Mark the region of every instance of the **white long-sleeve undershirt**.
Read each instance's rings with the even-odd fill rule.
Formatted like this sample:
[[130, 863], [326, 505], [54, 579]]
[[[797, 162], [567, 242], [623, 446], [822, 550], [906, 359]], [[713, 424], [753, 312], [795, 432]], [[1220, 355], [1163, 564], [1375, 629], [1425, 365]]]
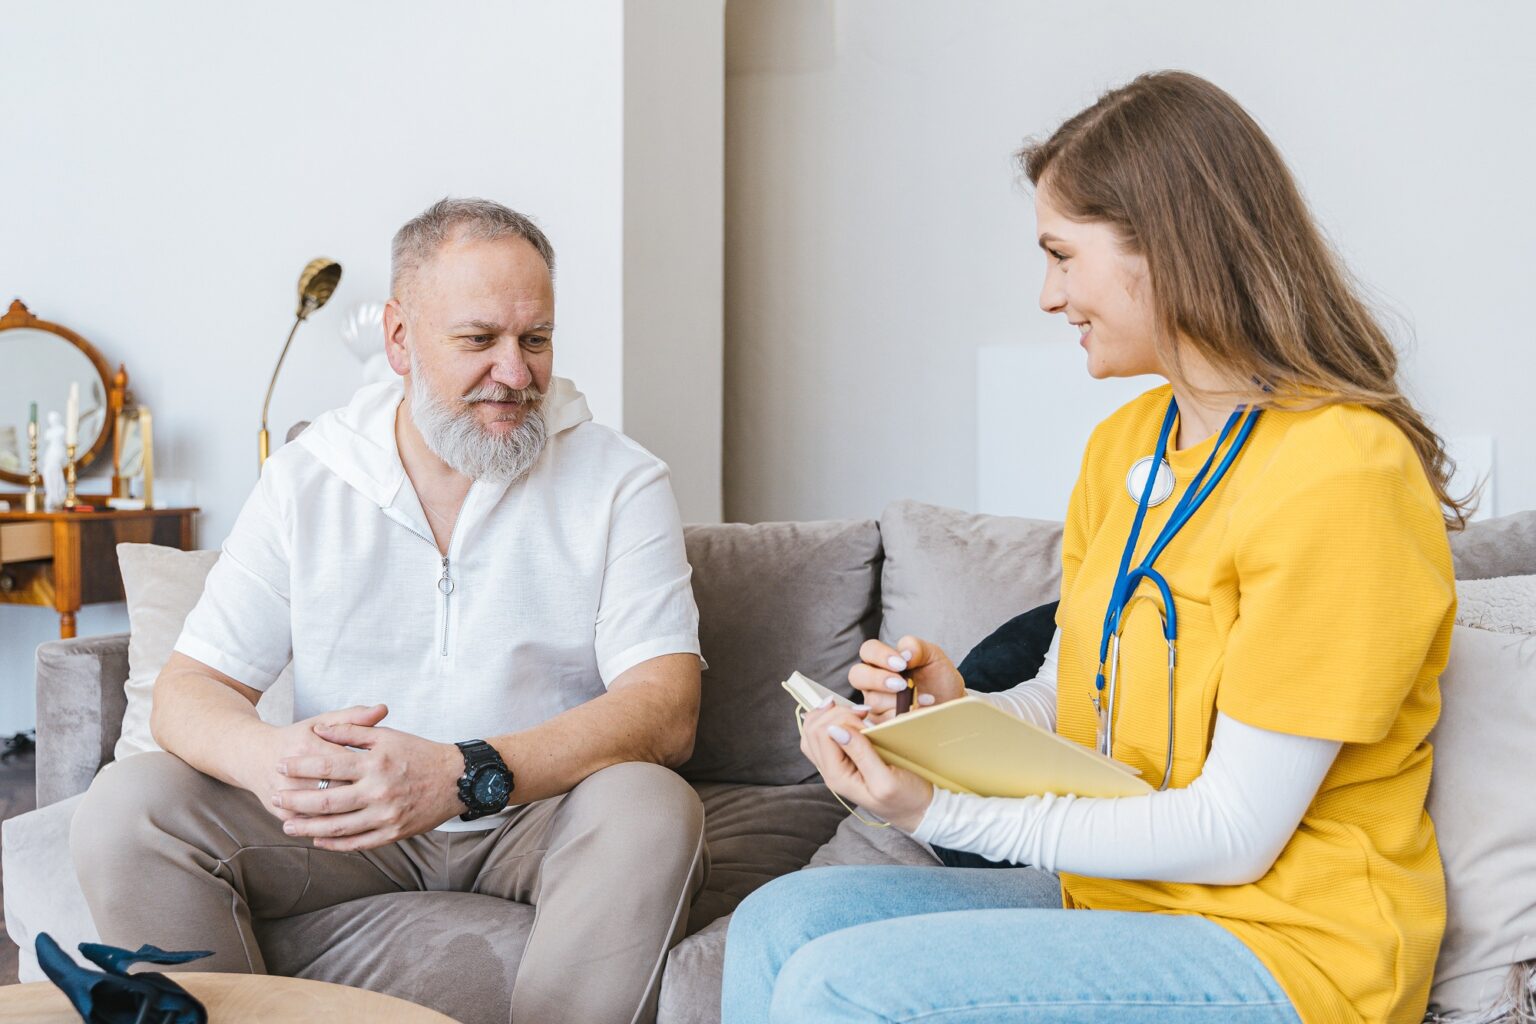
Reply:
[[[923, 841], [1001, 861], [1095, 877], [1223, 885], [1244, 884], [1262, 878], [1290, 840], [1339, 751], [1339, 742], [1260, 729], [1219, 713], [1202, 773], [1185, 788], [1126, 798], [1085, 798], [1068, 795], [1019, 798], [984, 798], [935, 789], [932, 802], [913, 836]], [[992, 694], [968, 693], [1043, 728], [1055, 729], [1057, 633], [1038, 676], [1009, 690]]]

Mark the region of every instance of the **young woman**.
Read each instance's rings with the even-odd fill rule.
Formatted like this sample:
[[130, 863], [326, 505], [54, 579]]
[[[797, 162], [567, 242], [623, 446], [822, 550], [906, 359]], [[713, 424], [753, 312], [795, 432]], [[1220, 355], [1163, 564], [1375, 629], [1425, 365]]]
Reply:
[[1398, 389], [1394, 350], [1319, 232], [1274, 145], [1229, 95], [1194, 75], [1158, 72], [1109, 93], [1020, 156], [1032, 184], [1047, 269], [1040, 305], [1076, 325], [1094, 378], [1156, 373], [1169, 382], [1123, 407], [1093, 431], [1067, 511], [1056, 641], [1038, 677], [986, 700], [1134, 767], [1159, 791], [1135, 798], [984, 798], [951, 794], [882, 761], [858, 729], [888, 717], [907, 677], [925, 706], [966, 694], [949, 656], [918, 638], [866, 643], [849, 679], [866, 697], [861, 712], [828, 707], [806, 717], [803, 748], [832, 789], [925, 841], [1044, 871], [849, 866], [796, 873], [759, 889], [734, 914], [728, 937], [723, 1003], [725, 1024], [816, 1021], [1401, 1022], [1421, 1019], [1445, 916], [1442, 870], [1424, 800], [1456, 596], [1445, 527], [1462, 522], [1442, 444]]

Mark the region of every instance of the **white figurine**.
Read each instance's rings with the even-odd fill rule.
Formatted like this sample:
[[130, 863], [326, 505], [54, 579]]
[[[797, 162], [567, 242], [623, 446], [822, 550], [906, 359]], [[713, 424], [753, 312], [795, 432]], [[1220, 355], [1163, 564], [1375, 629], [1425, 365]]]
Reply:
[[45, 493], [45, 510], [55, 510], [62, 507], [66, 493], [66, 485], [64, 468], [67, 457], [65, 441], [65, 428], [61, 414], [50, 410], [47, 414], [47, 425], [44, 431], [44, 440], [40, 461]]

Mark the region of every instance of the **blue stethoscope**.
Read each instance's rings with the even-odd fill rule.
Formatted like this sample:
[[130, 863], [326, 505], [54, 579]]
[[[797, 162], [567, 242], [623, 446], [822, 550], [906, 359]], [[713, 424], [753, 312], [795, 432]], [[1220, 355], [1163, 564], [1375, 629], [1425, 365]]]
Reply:
[[[1181, 528], [1186, 525], [1228, 472], [1250, 435], [1262, 410], [1240, 406], [1229, 416], [1212, 451], [1188, 487], [1140, 564], [1132, 570], [1131, 562], [1148, 508], [1163, 502], [1173, 491], [1173, 474], [1166, 460], [1167, 444], [1178, 412], [1176, 400], [1170, 398], [1154, 455], [1138, 461], [1126, 480], [1132, 497], [1136, 497], [1135, 482], [1145, 464], [1145, 482], [1141, 487], [1138, 508], [1119, 566], [1104, 621], [1093, 698], [1097, 722], [1097, 744], [1100, 754], [1112, 758], [1115, 702], [1121, 632], [1127, 610], [1143, 580], [1152, 583], [1161, 595], [1163, 632], [1168, 645], [1167, 754], [1160, 790], [1166, 789], [1171, 778], [1174, 718], [1174, 680], [1177, 628], [1175, 604], [1171, 588], [1153, 564]], [[1217, 464], [1216, 459], [1231, 437], [1232, 442]], [[1106, 692], [1106, 660], [1110, 668]]]

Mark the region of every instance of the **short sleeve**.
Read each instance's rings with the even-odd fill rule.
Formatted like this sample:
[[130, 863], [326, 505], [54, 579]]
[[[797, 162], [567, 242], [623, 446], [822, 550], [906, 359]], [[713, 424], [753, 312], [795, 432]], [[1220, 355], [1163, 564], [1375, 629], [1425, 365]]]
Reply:
[[204, 591], [185, 623], [174, 649], [253, 689], [265, 692], [291, 660], [292, 643], [287, 532], [273, 495], [275, 484], [271, 471], [264, 474], [243, 508], [206, 581]]
[[1219, 711], [1257, 728], [1347, 742], [1374, 743], [1387, 735], [1415, 683], [1443, 667], [1429, 664], [1449, 623], [1455, 599], [1448, 540], [1439, 509], [1415, 458], [1411, 466], [1400, 459], [1294, 476], [1300, 480], [1248, 521], [1233, 556], [1238, 577], [1238, 615], [1227, 643], [1217, 702]]
[[687, 560], [680, 518], [666, 465], [656, 460], [632, 474], [618, 491], [610, 519], [607, 552], [596, 623], [595, 650], [600, 675], [605, 686], [637, 664], [662, 655], [684, 653], [699, 654], [698, 615], [691, 587], [691, 568]]

